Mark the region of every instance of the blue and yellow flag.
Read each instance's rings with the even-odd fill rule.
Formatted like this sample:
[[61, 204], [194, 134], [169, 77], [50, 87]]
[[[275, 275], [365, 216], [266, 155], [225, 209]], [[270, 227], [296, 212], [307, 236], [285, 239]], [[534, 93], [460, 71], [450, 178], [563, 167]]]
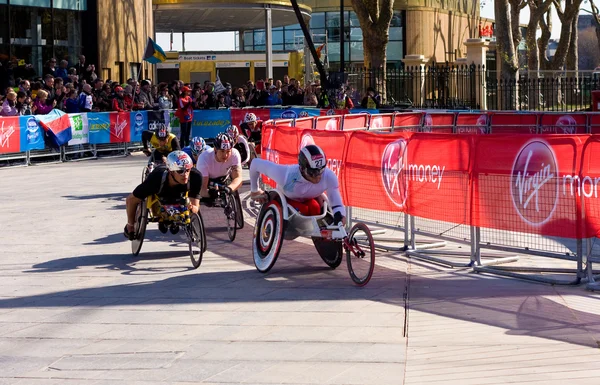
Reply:
[[160, 63], [166, 61], [166, 55], [162, 48], [158, 46], [149, 36], [146, 48], [144, 53], [143, 60], [153, 64]]

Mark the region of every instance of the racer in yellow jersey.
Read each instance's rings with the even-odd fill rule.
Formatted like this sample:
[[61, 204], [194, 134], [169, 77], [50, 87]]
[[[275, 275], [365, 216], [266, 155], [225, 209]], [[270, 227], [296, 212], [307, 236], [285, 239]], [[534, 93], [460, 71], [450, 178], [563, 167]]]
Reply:
[[[151, 157], [149, 162], [160, 163], [166, 163], [166, 156], [173, 151], [181, 150], [179, 142], [176, 136], [168, 131], [164, 124], [156, 131], [146, 131], [142, 132], [142, 141], [144, 149], [143, 151], [146, 155]], [[148, 142], [155, 148], [151, 153], [148, 147]]]

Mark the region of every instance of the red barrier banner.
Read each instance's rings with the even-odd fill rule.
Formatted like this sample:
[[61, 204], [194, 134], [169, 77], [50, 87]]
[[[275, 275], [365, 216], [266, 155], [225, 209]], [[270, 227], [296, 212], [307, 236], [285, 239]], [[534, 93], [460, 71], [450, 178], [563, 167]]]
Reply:
[[593, 134], [599, 134], [600, 132], [600, 113], [589, 113], [588, 115], [589, 119], [590, 133]]
[[578, 198], [572, 189], [574, 180], [578, 179], [578, 155], [587, 136], [558, 136], [546, 137], [529, 135], [507, 136], [492, 137], [479, 136], [475, 140], [475, 146], [473, 174], [474, 191], [473, 204], [473, 225], [482, 227], [552, 236], [575, 238], [580, 234], [578, 208]]
[[568, 194], [575, 195], [580, 199], [583, 207], [583, 220], [585, 232], [583, 237], [600, 237], [600, 202], [599, 198], [600, 168], [600, 163], [597, 159], [600, 152], [600, 137], [592, 136], [589, 137], [582, 147], [581, 164], [581, 172], [578, 177], [569, 178], [565, 187]]
[[488, 117], [487, 113], [459, 113], [456, 119], [456, 134], [486, 134], [488, 129]]
[[109, 117], [110, 119], [110, 143], [125, 143], [130, 142], [130, 120], [131, 112], [118, 112], [116, 113], [111, 113]]
[[15, 117], [3, 117], [0, 121], [0, 153], [13, 153], [20, 152], [20, 129], [19, 116]]
[[342, 126], [344, 130], [355, 129], [366, 129], [368, 126], [369, 114], [348, 114], [343, 116], [343, 124]]
[[341, 129], [341, 124], [342, 116], [321, 116], [316, 118], [315, 129], [334, 131]]
[[394, 131], [404, 131], [417, 132], [421, 129], [423, 117], [424, 114], [421, 112], [411, 112], [409, 113], [398, 113], [394, 114], [393, 123]]
[[560, 113], [545, 113], [541, 115], [540, 125], [542, 134], [585, 134], [587, 130], [587, 118], [585, 114], [581, 113], [574, 113], [570, 114]]
[[433, 135], [425, 133], [416, 133], [409, 140], [405, 158], [404, 171], [403, 175], [406, 180], [408, 213], [415, 216], [460, 224], [469, 224], [471, 195], [470, 186], [470, 170], [472, 136], [447, 134]]
[[422, 132], [435, 133], [446, 133], [450, 134], [453, 133], [455, 114], [451, 112], [449, 113], [426, 113], [423, 118], [423, 123]]
[[390, 114], [375, 114], [371, 116], [369, 124], [369, 129], [374, 130], [391, 129], [393, 121], [394, 114], [388, 113]]
[[490, 129], [493, 134], [511, 133], [522, 134], [537, 134], [538, 115], [534, 112], [530, 113], [493, 113], [490, 120]]
[[411, 133], [405, 132], [390, 133], [378, 132], [352, 131], [348, 140], [341, 183], [345, 188], [344, 203], [351, 206], [386, 211], [406, 211], [406, 204], [408, 191], [407, 180], [402, 176], [406, 166], [406, 150]]

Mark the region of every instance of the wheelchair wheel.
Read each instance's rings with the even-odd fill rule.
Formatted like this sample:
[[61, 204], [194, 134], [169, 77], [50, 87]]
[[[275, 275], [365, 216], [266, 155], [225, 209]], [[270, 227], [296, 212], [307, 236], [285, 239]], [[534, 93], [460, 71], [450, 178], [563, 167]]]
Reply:
[[281, 202], [277, 198], [273, 199], [271, 195], [271, 199], [263, 205], [255, 223], [254, 233], [252, 246], [254, 263], [258, 271], [262, 273], [267, 273], [274, 265], [278, 257], [282, 245], [284, 229], [283, 211]]
[[132, 251], [132, 255], [136, 256], [140, 253], [144, 239], [145, 235], [146, 227], [148, 220], [148, 211], [145, 199], [138, 204], [136, 211], [135, 225], [134, 223], [135, 240], [131, 241]]
[[206, 238], [202, 218], [199, 214], [192, 214], [190, 218], [190, 224], [186, 226], [189, 247], [190, 257], [194, 268], [197, 269], [200, 265], [203, 257], [203, 253], [206, 249]]
[[354, 283], [362, 287], [368, 283], [372, 276], [375, 265], [375, 248], [372, 234], [366, 225], [362, 223], [356, 223], [351, 229], [348, 235], [348, 242], [352, 248], [346, 250], [346, 256], [349, 274]]
[[228, 237], [232, 243], [235, 239], [237, 231], [237, 220], [236, 205], [235, 200], [233, 194], [226, 194], [226, 201], [224, 211], [226, 217]]
[[333, 269], [337, 268], [341, 264], [343, 257], [342, 243], [339, 241], [327, 240], [322, 238], [316, 237], [312, 237], [313, 243], [317, 251], [322, 259], [327, 265]]
[[244, 220], [242, 207], [240, 197], [238, 191], [233, 192], [234, 198], [236, 217], [236, 225], [238, 230], [243, 229], [244, 227]]

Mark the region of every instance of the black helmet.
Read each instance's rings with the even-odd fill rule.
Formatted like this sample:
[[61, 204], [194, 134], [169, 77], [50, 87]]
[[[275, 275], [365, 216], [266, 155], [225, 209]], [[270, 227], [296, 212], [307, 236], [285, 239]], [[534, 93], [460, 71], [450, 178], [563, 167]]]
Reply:
[[214, 142], [214, 146], [215, 150], [231, 150], [233, 147], [232, 141], [230, 137], [225, 133], [220, 133], [215, 137]]
[[324, 171], [326, 167], [327, 161], [326, 156], [321, 148], [315, 145], [310, 144], [301, 149], [298, 157], [298, 161], [300, 166], [301, 171], [305, 174], [309, 176], [314, 177], [321, 175]]
[[169, 133], [166, 126], [163, 124], [159, 124], [156, 134], [159, 139], [165, 139], [168, 137]]

